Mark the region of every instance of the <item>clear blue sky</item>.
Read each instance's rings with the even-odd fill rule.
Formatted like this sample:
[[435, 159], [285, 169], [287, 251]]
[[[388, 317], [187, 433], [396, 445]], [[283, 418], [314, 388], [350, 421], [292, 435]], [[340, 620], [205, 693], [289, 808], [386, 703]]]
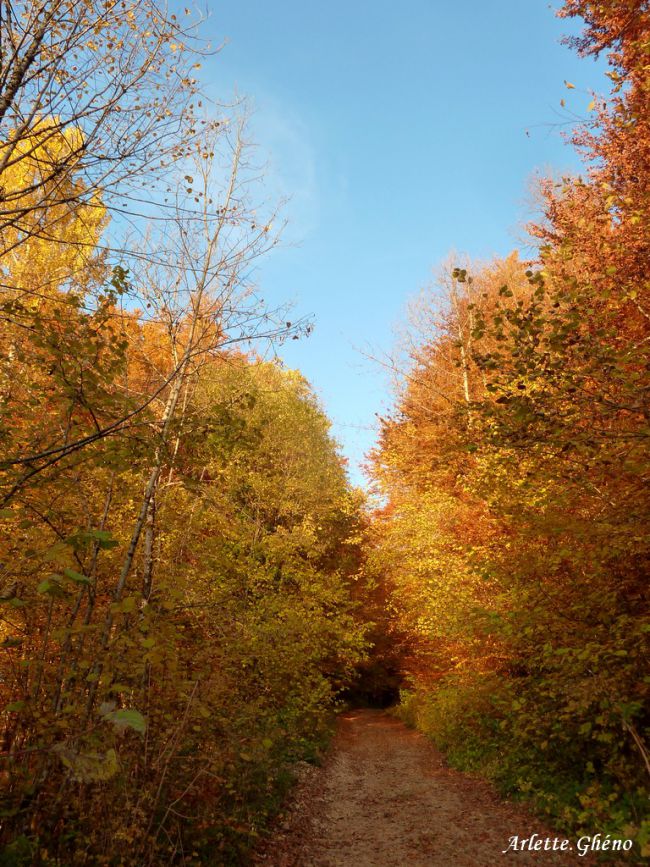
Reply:
[[[317, 325], [313, 335], [280, 350], [287, 366], [300, 368], [314, 386], [334, 424], [334, 432], [350, 462], [351, 478], [360, 483], [359, 463], [374, 440], [375, 415], [391, 403], [385, 372], [364, 359], [361, 349], [389, 350], [407, 299], [431, 280], [431, 270], [453, 249], [478, 257], [506, 254], [518, 244], [521, 223], [531, 215], [527, 190], [534, 171], [575, 170], [578, 160], [561, 138], [561, 97], [579, 114], [586, 115], [590, 88], [606, 90], [602, 65], [580, 60], [558, 42], [573, 24], [557, 19], [546, 0], [351, 0], [278, 0], [216, 0], [207, 29], [213, 42], [229, 41], [203, 72], [211, 96], [227, 98], [236, 91], [252, 100], [252, 136], [260, 147], [260, 161], [268, 161], [267, 182], [270, 196], [290, 196], [284, 245], [259, 266], [256, 277], [269, 302], [295, 301], [297, 314], [313, 313]], [[564, 88], [565, 78], [575, 85], [575, 91]]]

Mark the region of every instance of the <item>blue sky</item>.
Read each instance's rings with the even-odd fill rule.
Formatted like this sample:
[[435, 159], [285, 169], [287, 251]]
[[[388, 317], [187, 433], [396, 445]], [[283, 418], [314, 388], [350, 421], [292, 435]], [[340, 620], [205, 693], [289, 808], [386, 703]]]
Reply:
[[[528, 189], [534, 172], [574, 171], [579, 162], [560, 134], [568, 117], [559, 102], [585, 117], [591, 89], [606, 90], [603, 65], [579, 59], [558, 41], [577, 24], [557, 19], [545, 0], [404, 0], [399, 4], [385, 0], [300, 0], [219, 0], [212, 7], [207, 30], [213, 42], [228, 42], [204, 70], [205, 85], [212, 98], [227, 99], [235, 92], [251, 100], [251, 136], [258, 146], [257, 159], [265, 164], [268, 198], [291, 197], [284, 211], [289, 223], [282, 246], [257, 267], [256, 279], [270, 304], [294, 301], [296, 314], [314, 314], [316, 327], [311, 337], [284, 346], [279, 353], [289, 367], [301, 368], [321, 398], [357, 484], [362, 482], [359, 465], [374, 440], [375, 415], [391, 405], [387, 374], [364, 356], [390, 351], [407, 299], [431, 281], [432, 270], [452, 249], [482, 258], [505, 254], [522, 243], [521, 223], [532, 215]], [[569, 92], [563, 81], [576, 85]]]

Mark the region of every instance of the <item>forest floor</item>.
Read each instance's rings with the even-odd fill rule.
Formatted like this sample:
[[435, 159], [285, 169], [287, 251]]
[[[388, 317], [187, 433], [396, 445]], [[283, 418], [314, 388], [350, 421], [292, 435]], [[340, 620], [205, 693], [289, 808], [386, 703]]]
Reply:
[[337, 734], [325, 764], [320, 768], [304, 765], [294, 794], [270, 839], [254, 858], [254, 863], [278, 867], [438, 867], [488, 867], [505, 862], [529, 865], [591, 865], [590, 857], [579, 857], [572, 839], [573, 852], [507, 851], [511, 838], [517, 834], [520, 842], [535, 833], [544, 838], [564, 840], [520, 807], [502, 800], [488, 783], [449, 768], [441, 755], [426, 738], [383, 711], [363, 709], [344, 713], [339, 719]]

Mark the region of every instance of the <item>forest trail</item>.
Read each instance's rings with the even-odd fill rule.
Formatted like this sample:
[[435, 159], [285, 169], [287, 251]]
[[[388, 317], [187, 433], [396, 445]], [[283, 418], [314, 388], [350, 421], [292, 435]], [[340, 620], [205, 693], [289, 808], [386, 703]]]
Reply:
[[284, 822], [255, 862], [276, 867], [429, 867], [494, 867], [497, 863], [587, 865], [591, 859], [566, 852], [504, 852], [513, 834], [525, 839], [533, 833], [552, 838], [562, 836], [547, 829], [518, 806], [502, 801], [488, 784], [447, 767], [442, 756], [425, 737], [383, 711], [364, 709], [343, 713], [330, 755], [322, 768], [309, 770], [300, 784]]

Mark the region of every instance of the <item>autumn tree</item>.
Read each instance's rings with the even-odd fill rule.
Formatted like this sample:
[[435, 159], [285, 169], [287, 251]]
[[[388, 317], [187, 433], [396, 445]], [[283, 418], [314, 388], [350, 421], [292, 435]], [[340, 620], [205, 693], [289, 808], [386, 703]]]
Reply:
[[[14, 335], [30, 333], [41, 346], [53, 347], [66, 331], [72, 341], [81, 316], [88, 330], [101, 330], [118, 298], [128, 296], [132, 285], [126, 277], [133, 262], [155, 254], [143, 243], [126, 242], [127, 228], [144, 238], [146, 221], [163, 224], [178, 214], [177, 189], [187, 167], [196, 156], [198, 142], [217, 121], [195, 117], [199, 107], [196, 73], [203, 47], [196, 37], [196, 22], [181, 24], [174, 15], [147, 2], [113, 4], [29, 2], [3, 5], [0, 35], [0, 308], [3, 322]], [[17, 470], [5, 489], [5, 498], [71, 452], [78, 451], [145, 409], [141, 406], [94, 401], [88, 391], [92, 377], [87, 364], [84, 384], [70, 369], [54, 377], [58, 362], [44, 351], [33, 357], [30, 369], [36, 380], [43, 379], [52, 394], [56, 382], [70, 401], [71, 423], [59, 430], [59, 437], [46, 439], [46, 433], [5, 454], [5, 467]], [[95, 380], [98, 384], [114, 376], [120, 348], [117, 335], [104, 348], [114, 359]], [[7, 334], [11, 360], [19, 350], [20, 341]], [[60, 354], [80, 355], [63, 340]], [[201, 201], [198, 195], [185, 199], [193, 205]], [[42, 360], [42, 372], [37, 374], [33, 364]]]
[[524, 793], [564, 828], [607, 827], [613, 834], [635, 835], [642, 850], [648, 841], [643, 804], [649, 771], [647, 689], [642, 662], [648, 653], [646, 579], [649, 554], [648, 445], [648, 148], [647, 44], [650, 19], [646, 2], [592, 3], [567, 1], [561, 15], [584, 17], [585, 33], [571, 42], [584, 55], [608, 52], [612, 94], [593, 99], [594, 120], [575, 130], [571, 140], [585, 155], [585, 175], [542, 184], [545, 212], [531, 232], [540, 245], [537, 259], [525, 266], [515, 260], [486, 269], [459, 263], [449, 269], [442, 312], [421, 319], [394, 413], [383, 421], [374, 474], [388, 501], [376, 522], [377, 536], [372, 556], [384, 571], [398, 615], [422, 645], [410, 667], [413, 689], [403, 708], [463, 766], [484, 769], [508, 790]]
[[164, 204], [159, 194], [165, 189], [170, 166], [192, 153], [195, 136], [203, 124], [195, 116], [198, 98], [195, 67], [199, 65], [196, 23], [187, 12], [180, 18], [150, 0], [97, 5], [85, 0], [23, 1], [3, 4], [0, 37], [0, 176], [3, 195], [0, 216], [1, 251], [6, 253], [36, 232], [48, 236], [50, 227], [39, 222], [42, 207], [93, 205], [98, 194], [103, 198], [100, 206], [116, 213], [147, 213], [149, 201]]
[[[57, 3], [3, 8], [0, 176], [4, 209], [0, 215], [3, 343], [0, 419], [3, 544], [0, 588], [3, 750], [3, 846], [14, 863], [89, 863], [121, 857], [136, 865], [170, 863], [194, 846], [206, 858], [239, 859], [271, 809], [292, 762], [317, 752], [334, 701], [364, 649], [363, 630], [354, 618], [348, 585], [359, 558], [350, 536], [358, 511], [322, 412], [301, 376], [252, 362], [243, 352], [303, 334], [311, 325], [265, 307], [250, 279], [250, 264], [275, 244], [274, 215], [255, 207], [242, 125], [234, 113], [195, 122], [196, 84], [190, 69], [197, 59], [174, 16], [145, 3], [101, 7]], [[125, 217], [134, 227], [150, 226], [126, 240]]]

